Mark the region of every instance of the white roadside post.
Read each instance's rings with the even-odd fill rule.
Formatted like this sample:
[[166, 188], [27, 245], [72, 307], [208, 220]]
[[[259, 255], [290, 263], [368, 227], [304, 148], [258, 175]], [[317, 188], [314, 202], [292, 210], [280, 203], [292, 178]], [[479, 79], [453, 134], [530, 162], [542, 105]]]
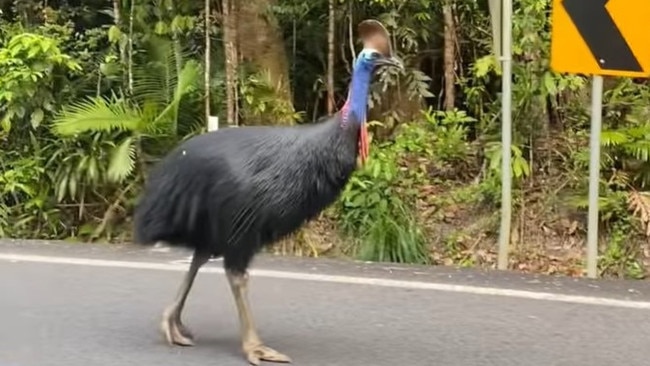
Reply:
[[508, 254], [510, 243], [511, 226], [512, 196], [511, 190], [512, 182], [511, 148], [512, 132], [511, 107], [512, 91], [512, 18], [512, 0], [503, 0], [502, 19], [503, 26], [502, 33], [502, 64], [503, 68], [502, 73], [502, 178], [501, 219], [499, 243], [498, 264], [498, 269], [503, 270], [507, 269], [508, 265]]
[[602, 108], [603, 76], [593, 76], [592, 80], [591, 111], [590, 149], [589, 184], [588, 232], [587, 249], [587, 276], [593, 278], [597, 278], [598, 238], [598, 221], [599, 211], [598, 207], [599, 197], [600, 167], [600, 144], [602, 120]]
[[512, 168], [511, 164], [512, 124], [511, 112], [512, 86], [512, 0], [489, 0], [489, 6], [491, 15], [494, 51], [502, 69], [501, 123], [502, 127], [502, 168], [501, 181], [502, 185], [500, 225], [497, 266], [501, 270], [506, 270], [508, 266], [508, 256], [510, 241], [512, 206]]

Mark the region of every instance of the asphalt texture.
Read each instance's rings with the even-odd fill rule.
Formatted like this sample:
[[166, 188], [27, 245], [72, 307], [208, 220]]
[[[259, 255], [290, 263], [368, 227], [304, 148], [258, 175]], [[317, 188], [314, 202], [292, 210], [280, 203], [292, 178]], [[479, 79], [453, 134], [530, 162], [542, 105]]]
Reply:
[[[393, 366], [412, 365], [469, 366], [473, 365], [572, 366], [650, 365], [650, 311], [610, 306], [588, 305], [469, 293], [425, 290], [252, 276], [250, 298], [260, 334], [268, 345], [290, 356], [296, 366]], [[0, 259], [0, 366], [209, 365], [224, 366], [248, 365], [240, 352], [239, 330], [235, 306], [224, 275], [216, 273], [200, 273], [187, 303], [183, 321], [196, 335], [196, 347], [169, 347], [158, 332], [162, 309], [172, 300], [184, 272], [152, 269], [4, 260]], [[403, 266], [322, 259], [306, 259], [260, 256], [254, 263], [254, 268], [297, 273], [325, 274], [538, 291], [636, 301], [650, 301], [650, 285], [647, 281], [593, 280], [524, 275], [508, 272], [474, 271], [442, 267]], [[155, 263], [187, 264], [188, 253], [183, 251], [154, 251], [137, 247], [19, 241], [0, 241], [0, 254], [15, 254]], [[205, 266], [220, 267], [219, 260]]]

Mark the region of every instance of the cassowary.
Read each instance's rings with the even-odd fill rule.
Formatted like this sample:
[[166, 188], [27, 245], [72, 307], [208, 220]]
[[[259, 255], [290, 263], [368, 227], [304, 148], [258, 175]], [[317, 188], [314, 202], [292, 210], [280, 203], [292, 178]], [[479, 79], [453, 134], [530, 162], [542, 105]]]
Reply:
[[152, 244], [160, 241], [193, 249], [192, 261], [174, 301], [163, 313], [162, 330], [169, 344], [193, 345], [193, 337], [181, 320], [181, 313], [197, 272], [212, 257], [223, 257], [223, 264], [238, 311], [243, 351], [249, 362], [257, 366], [261, 360], [276, 362], [290, 362], [290, 358], [264, 345], [255, 327], [247, 294], [248, 268], [253, 256], [262, 248], [293, 232], [335, 201], [357, 166], [357, 157], [365, 162], [368, 152], [366, 118], [367, 102], [372, 76], [378, 66], [404, 67], [393, 54], [388, 33], [380, 21], [366, 20], [359, 24], [358, 31], [364, 47], [355, 62], [347, 102], [335, 115], [311, 125], [279, 127], [259, 126], [225, 129], [196, 136], [182, 143], [167, 155], [152, 171], [134, 214], [134, 240], [141, 244]]

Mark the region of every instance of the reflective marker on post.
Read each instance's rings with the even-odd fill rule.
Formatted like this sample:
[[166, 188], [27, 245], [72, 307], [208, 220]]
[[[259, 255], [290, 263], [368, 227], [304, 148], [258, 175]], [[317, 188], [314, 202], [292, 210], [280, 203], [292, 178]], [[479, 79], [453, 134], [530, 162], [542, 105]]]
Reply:
[[208, 132], [214, 131], [218, 130], [219, 126], [219, 117], [217, 116], [210, 116], [208, 122]]

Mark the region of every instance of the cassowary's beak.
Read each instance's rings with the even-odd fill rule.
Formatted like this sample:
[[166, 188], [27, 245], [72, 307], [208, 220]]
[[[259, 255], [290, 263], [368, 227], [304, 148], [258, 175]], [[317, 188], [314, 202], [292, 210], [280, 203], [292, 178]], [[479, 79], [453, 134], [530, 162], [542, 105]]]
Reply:
[[395, 67], [401, 70], [404, 70], [404, 66], [402, 61], [398, 58], [394, 56], [391, 56], [387, 57], [381, 58], [375, 62], [379, 66], [384, 66]]

